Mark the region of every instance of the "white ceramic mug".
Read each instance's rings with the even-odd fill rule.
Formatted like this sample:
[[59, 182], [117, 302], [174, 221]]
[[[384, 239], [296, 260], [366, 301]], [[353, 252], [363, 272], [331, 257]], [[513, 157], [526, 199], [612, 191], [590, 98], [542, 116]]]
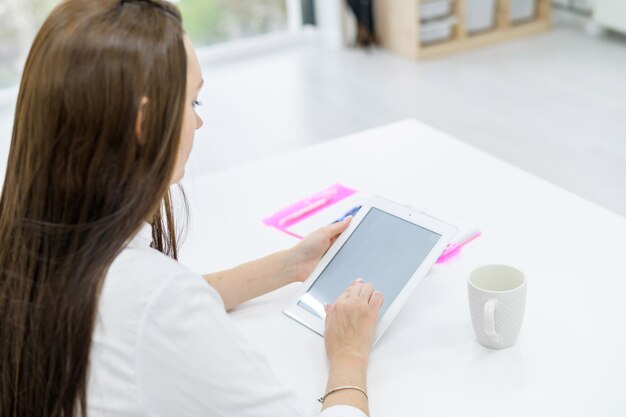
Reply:
[[468, 293], [470, 310], [474, 331], [480, 344], [491, 349], [503, 349], [512, 346], [516, 340], [521, 328], [524, 316], [527, 288], [526, 281], [523, 273], [515, 268], [504, 265], [486, 265], [476, 269], [470, 274], [468, 282]]

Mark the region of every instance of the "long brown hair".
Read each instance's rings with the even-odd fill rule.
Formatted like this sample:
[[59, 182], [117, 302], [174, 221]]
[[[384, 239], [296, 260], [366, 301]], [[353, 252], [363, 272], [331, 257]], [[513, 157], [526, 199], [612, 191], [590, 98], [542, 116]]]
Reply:
[[[153, 246], [176, 259], [176, 245], [169, 185], [172, 178], [180, 140], [186, 85], [187, 64], [181, 17], [174, 5], [162, 0], [64, 0], [51, 13], [37, 34], [25, 65], [17, 103], [8, 164], [0, 204], [0, 417], [52, 416], [67, 417], [86, 414], [86, 389], [90, 348], [100, 289], [111, 262], [146, 220], [153, 220]], [[147, 101], [138, 120], [139, 108], [146, 97]]]

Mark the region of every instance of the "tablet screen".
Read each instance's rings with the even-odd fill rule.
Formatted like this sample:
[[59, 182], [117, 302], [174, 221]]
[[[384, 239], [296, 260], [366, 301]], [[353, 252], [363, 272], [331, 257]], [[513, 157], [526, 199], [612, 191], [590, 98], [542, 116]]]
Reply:
[[298, 305], [320, 318], [325, 318], [324, 305], [333, 303], [352, 281], [360, 277], [366, 282], [372, 283], [376, 289], [383, 293], [385, 300], [380, 313], [381, 317], [439, 240], [441, 235], [378, 209], [372, 208], [305, 294], [298, 300]]

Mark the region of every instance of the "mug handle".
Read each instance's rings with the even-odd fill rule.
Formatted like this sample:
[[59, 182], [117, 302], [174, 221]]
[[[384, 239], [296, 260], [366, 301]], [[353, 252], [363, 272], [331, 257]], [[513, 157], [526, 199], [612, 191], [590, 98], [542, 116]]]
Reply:
[[483, 315], [483, 325], [485, 334], [490, 337], [497, 336], [497, 333], [495, 327], [495, 312], [498, 300], [493, 298], [487, 301], [484, 306]]

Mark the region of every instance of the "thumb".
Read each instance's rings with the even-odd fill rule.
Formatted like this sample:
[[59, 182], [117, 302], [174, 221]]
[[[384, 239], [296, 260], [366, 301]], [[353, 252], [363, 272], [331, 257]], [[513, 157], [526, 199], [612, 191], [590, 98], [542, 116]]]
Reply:
[[331, 309], [332, 305], [330, 304], [325, 304], [324, 307], [325, 309], [325, 313], [328, 315]]
[[343, 220], [339, 222], [332, 224], [330, 230], [333, 237], [345, 231], [351, 222], [352, 216], [348, 216]]

